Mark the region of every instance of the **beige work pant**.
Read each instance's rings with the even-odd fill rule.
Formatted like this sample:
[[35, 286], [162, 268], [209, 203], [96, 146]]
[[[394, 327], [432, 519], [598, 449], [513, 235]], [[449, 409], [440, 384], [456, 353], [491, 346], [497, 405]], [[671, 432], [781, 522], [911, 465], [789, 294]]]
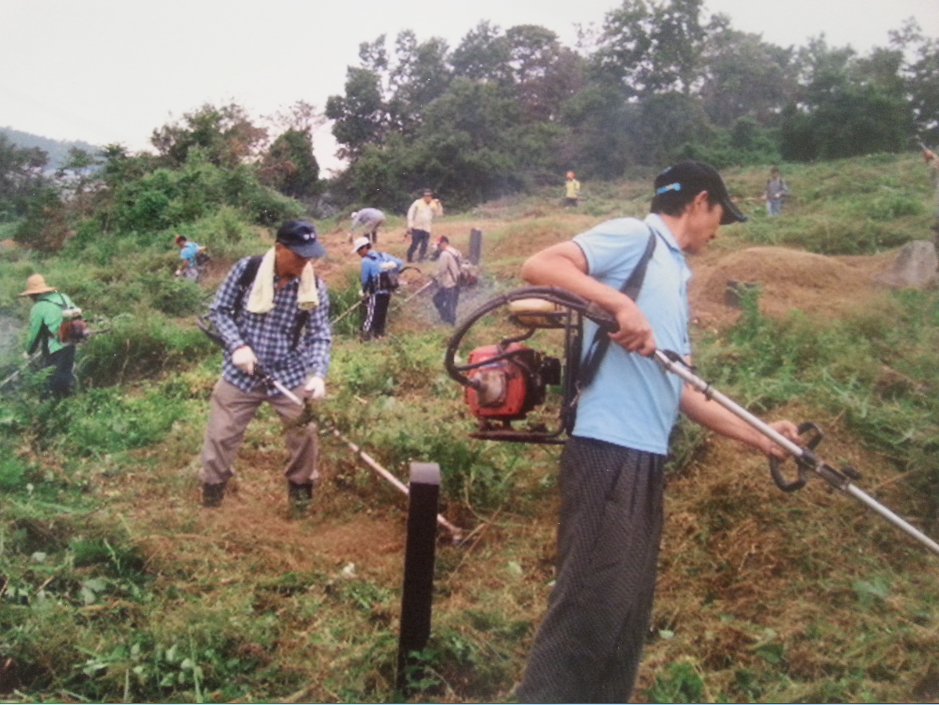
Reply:
[[[234, 475], [232, 465], [249, 423], [262, 403], [267, 402], [272, 405], [284, 424], [286, 448], [291, 455], [285, 471], [286, 478], [294, 484], [306, 484], [319, 479], [316, 467], [318, 448], [315, 423], [296, 425], [304, 409], [282, 395], [271, 397], [262, 391], [245, 392], [221, 378], [215, 386], [210, 401], [210, 415], [204, 439], [202, 454], [202, 468], [198, 477], [205, 484], [215, 484], [224, 482]], [[299, 397], [303, 398], [303, 387], [292, 390]]]

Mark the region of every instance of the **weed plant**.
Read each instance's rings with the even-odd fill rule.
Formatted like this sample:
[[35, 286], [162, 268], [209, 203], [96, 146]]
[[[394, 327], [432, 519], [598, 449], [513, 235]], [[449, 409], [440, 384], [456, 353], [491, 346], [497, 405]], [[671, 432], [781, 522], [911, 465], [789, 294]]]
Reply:
[[821, 327], [796, 311], [783, 320], [770, 319], [759, 312], [759, 289], [754, 289], [743, 296], [743, 316], [721, 339], [704, 340], [696, 360], [716, 386], [726, 385], [744, 405], [759, 413], [767, 412], [797, 397], [808, 400], [842, 417], [859, 439], [892, 459], [898, 471], [911, 477], [909, 498], [916, 513], [928, 520], [929, 529], [939, 528], [939, 463], [935, 459], [939, 444], [939, 408], [934, 370], [939, 363], [939, 295], [935, 292], [897, 292], [885, 310], [871, 310]]
[[[808, 165], [786, 164], [780, 167], [792, 193], [783, 206], [783, 217], [767, 218], [764, 204], [741, 204], [751, 217], [749, 222], [740, 227], [743, 237], [757, 244], [794, 246], [821, 254], [836, 255], [873, 254], [897, 247], [916, 239], [930, 239], [929, 183], [921, 164], [910, 158], [899, 159], [885, 155], [873, 155], [853, 160], [839, 160]], [[728, 185], [732, 193], [753, 199], [762, 193], [766, 177], [761, 179], [753, 169], [742, 172], [729, 171]]]
[[151, 313], [147, 316], [126, 314], [116, 316], [108, 321], [109, 328], [82, 346], [77, 357], [77, 374], [85, 386], [107, 386], [150, 377], [158, 373], [187, 366], [217, 352], [215, 344], [194, 325], [181, 326], [159, 314]]

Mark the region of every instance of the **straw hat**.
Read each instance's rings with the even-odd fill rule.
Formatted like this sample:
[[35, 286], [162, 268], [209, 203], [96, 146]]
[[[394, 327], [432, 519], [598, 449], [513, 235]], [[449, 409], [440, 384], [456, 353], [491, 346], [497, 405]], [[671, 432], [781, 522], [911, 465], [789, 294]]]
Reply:
[[47, 285], [43, 275], [39, 274], [35, 274], [27, 277], [27, 286], [26, 290], [20, 293], [19, 296], [26, 296], [45, 293], [55, 291], [55, 289]]

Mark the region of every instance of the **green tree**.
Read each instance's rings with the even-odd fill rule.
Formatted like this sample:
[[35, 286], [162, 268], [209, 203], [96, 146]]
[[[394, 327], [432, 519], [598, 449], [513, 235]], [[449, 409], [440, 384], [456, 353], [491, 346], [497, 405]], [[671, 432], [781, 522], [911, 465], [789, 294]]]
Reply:
[[934, 147], [939, 144], [939, 38], [926, 38], [917, 22], [911, 18], [898, 30], [889, 32], [890, 45], [901, 53], [905, 59], [900, 72], [912, 111], [915, 132], [918, 139], [923, 140]]
[[166, 125], [154, 131], [151, 137], [151, 143], [162, 157], [165, 166], [178, 167], [185, 163], [191, 150], [200, 149], [210, 163], [220, 167], [233, 168], [254, 156], [267, 138], [266, 130], [253, 124], [242, 106], [231, 104], [220, 107], [206, 104], [194, 112], [185, 114], [180, 122]]
[[60, 196], [57, 188], [50, 184], [45, 184], [37, 189], [28, 201], [25, 216], [14, 232], [13, 239], [23, 246], [45, 254], [51, 254], [59, 251], [72, 232], [69, 226], [67, 209]]
[[905, 148], [914, 127], [911, 104], [903, 93], [903, 83], [899, 75], [902, 58], [899, 52], [882, 49], [875, 49], [868, 58], [859, 59], [851, 47], [830, 48], [821, 36], [798, 52], [802, 71], [802, 87], [796, 100], [783, 111], [781, 129], [781, 151], [784, 158], [796, 160], [843, 158], [877, 152], [893, 152]]
[[798, 86], [796, 81], [793, 50], [781, 48], [762, 41], [759, 35], [739, 32], [726, 27], [709, 35], [700, 58], [704, 69], [704, 79], [699, 91], [709, 118], [716, 126], [729, 127], [742, 117], [750, 116], [765, 124], [773, 124], [781, 108], [793, 100]]
[[289, 129], [276, 138], [264, 155], [260, 166], [259, 175], [261, 182], [290, 197], [301, 199], [317, 195], [319, 191], [319, 167], [313, 152], [313, 142], [309, 130]]
[[63, 196], [68, 202], [70, 211], [74, 214], [88, 215], [93, 210], [98, 194], [93, 185], [101, 182], [100, 170], [101, 161], [98, 155], [74, 146], [69, 149], [67, 160], [55, 171], [55, 177]]
[[666, 165], [688, 155], [687, 150], [688, 145], [707, 145], [713, 137], [711, 126], [699, 100], [680, 93], [664, 93], [648, 97], [640, 103], [638, 112], [627, 128], [632, 141], [631, 149], [634, 160], [640, 164], [658, 167]]
[[48, 155], [38, 147], [24, 148], [18, 146], [0, 132], [0, 220], [4, 220], [24, 216], [29, 209], [31, 199], [48, 184], [48, 180], [42, 171], [48, 162]]
[[457, 78], [445, 93], [427, 106], [422, 124], [413, 138], [396, 132], [382, 145], [368, 145], [350, 166], [344, 180], [353, 198], [370, 202], [385, 208], [402, 211], [420, 188], [431, 187], [453, 205], [468, 205], [498, 194], [517, 190], [521, 184], [512, 155], [512, 127], [518, 123], [518, 108], [516, 102], [496, 85]]
[[631, 157], [632, 141], [629, 135], [629, 129], [636, 119], [639, 108], [638, 104], [627, 102], [623, 93], [618, 87], [605, 85], [601, 82], [591, 82], [563, 105], [561, 119], [570, 129], [569, 135], [562, 146], [559, 155], [565, 171], [575, 167], [578, 174], [591, 178], [613, 179], [622, 176]]
[[425, 108], [445, 92], [452, 78], [452, 74], [447, 64], [448, 46], [442, 39], [433, 38], [419, 43], [413, 31], [405, 30], [398, 34], [395, 43], [395, 60], [389, 71], [388, 83], [392, 94], [388, 104], [388, 110], [392, 123], [396, 129], [406, 134], [413, 134], [422, 123]]
[[553, 121], [558, 119], [561, 106], [582, 86], [583, 62], [577, 54], [563, 46], [554, 32], [536, 25], [521, 25], [510, 28], [506, 33], [514, 91], [519, 103], [522, 120], [528, 123]]
[[386, 107], [382, 97], [379, 76], [368, 68], [348, 67], [344, 96], [330, 96], [326, 103], [326, 116], [333, 121], [332, 132], [341, 147], [339, 151], [341, 157], [354, 160], [360, 157], [367, 146], [380, 144], [384, 142], [389, 120]]
[[617, 84], [630, 96], [644, 96], [664, 92], [691, 93], [700, 75], [700, 57], [707, 34], [707, 27], [702, 23], [703, 0], [623, 0], [622, 5], [606, 14], [597, 48], [591, 58], [595, 72]]
[[509, 63], [512, 59], [512, 51], [509, 41], [499, 28], [493, 26], [487, 21], [483, 21], [465, 35], [460, 44], [450, 55], [450, 64], [455, 76], [500, 85], [507, 85], [514, 81]]

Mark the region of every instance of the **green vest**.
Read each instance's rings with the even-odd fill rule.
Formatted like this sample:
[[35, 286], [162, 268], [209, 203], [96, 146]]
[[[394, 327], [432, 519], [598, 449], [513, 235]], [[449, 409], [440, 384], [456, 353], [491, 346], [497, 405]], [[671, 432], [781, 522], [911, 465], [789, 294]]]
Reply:
[[41, 346], [45, 355], [53, 354], [67, 346], [59, 342], [58, 335], [59, 328], [63, 320], [62, 312], [66, 308], [75, 307], [69, 296], [56, 291], [41, 294], [31, 310], [27, 349], [31, 355]]

